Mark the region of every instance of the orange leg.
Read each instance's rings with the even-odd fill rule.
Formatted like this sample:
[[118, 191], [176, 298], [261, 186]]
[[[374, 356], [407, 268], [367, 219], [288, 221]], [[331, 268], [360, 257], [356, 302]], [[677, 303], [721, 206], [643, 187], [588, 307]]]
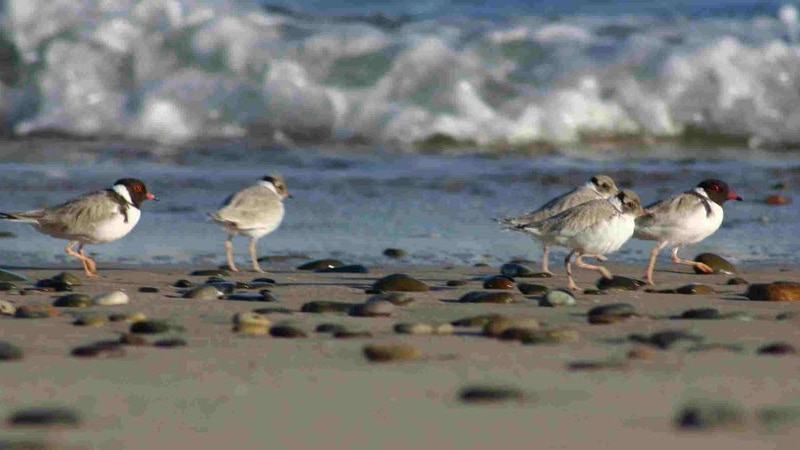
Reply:
[[225, 245], [226, 257], [230, 271], [237, 272], [240, 270], [235, 266], [233, 255], [233, 247], [232, 240], [234, 236], [231, 233], [225, 241]]
[[83, 244], [81, 242], [77, 252], [73, 249], [74, 245], [79, 244], [79, 241], [72, 241], [66, 246], [65, 250], [67, 254], [76, 258], [80, 260], [87, 276], [93, 278], [98, 276], [97, 274], [96, 263], [90, 258], [85, 255], [83, 248]]
[[678, 257], [678, 253], [679, 247], [672, 248], [671, 256], [672, 262], [679, 264], [688, 265], [696, 268], [702, 272], [707, 273], [712, 273], [713, 269], [704, 263], [683, 259]]

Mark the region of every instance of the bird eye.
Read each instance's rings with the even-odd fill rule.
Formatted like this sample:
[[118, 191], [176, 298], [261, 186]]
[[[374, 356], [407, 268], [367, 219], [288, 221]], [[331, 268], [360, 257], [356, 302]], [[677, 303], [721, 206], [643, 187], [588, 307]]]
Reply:
[[142, 186], [140, 185], [135, 185], [134, 187], [134, 191], [137, 192], [141, 192], [142, 190]]
[[721, 188], [720, 185], [716, 184], [713, 184], [711, 187], [712, 190], [716, 192], [719, 192]]

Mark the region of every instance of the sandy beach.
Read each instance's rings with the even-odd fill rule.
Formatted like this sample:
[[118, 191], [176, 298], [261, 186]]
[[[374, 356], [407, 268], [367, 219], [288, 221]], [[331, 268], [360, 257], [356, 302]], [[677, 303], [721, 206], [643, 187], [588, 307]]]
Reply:
[[[58, 448], [170, 448], [178, 445], [212, 449], [235, 445], [241, 448], [485, 448], [493, 446], [552, 448], [674, 448], [681, 445], [708, 448], [789, 448], [797, 438], [800, 419], [797, 354], [759, 355], [757, 349], [778, 342], [800, 347], [797, 319], [775, 320], [780, 313], [800, 310], [796, 303], [751, 301], [743, 297], [747, 285], [728, 285], [729, 274], [697, 275], [665, 263], [655, 274], [659, 290], [699, 282], [713, 287], [715, 293], [692, 295], [626, 291], [576, 295], [576, 306], [539, 307], [540, 295], [524, 296], [514, 288], [512, 304], [459, 303], [460, 296], [481, 289], [484, 277], [499, 274], [499, 267], [453, 267], [399, 266], [371, 267], [368, 274], [299, 272], [288, 262], [268, 265], [269, 274], [235, 273], [228, 278], [245, 283], [262, 276], [274, 278], [273, 302], [181, 298], [184, 290], [172, 286], [179, 278], [200, 285], [209, 277], [188, 275], [197, 268], [101, 268], [100, 280], [88, 280], [74, 268], [13, 269], [32, 280], [0, 295], [15, 306], [48, 305], [66, 292], [19, 291], [66, 269], [83, 281], [72, 289], [90, 296], [122, 289], [131, 299], [127, 305], [59, 309], [56, 317], [31, 319], [2, 316], [2, 339], [23, 350], [23, 359], [3, 362], [3, 400], [0, 413], [5, 419], [30, 408], [65, 407], [79, 416], [76, 424], [58, 427], [3, 424], [1, 439], [7, 447], [22, 442]], [[577, 340], [554, 344], [526, 344], [482, 336], [480, 327], [456, 327], [452, 335], [404, 335], [392, 330], [398, 322], [444, 323], [485, 313], [537, 318], [541, 329], [571, 329]], [[304, 313], [301, 306], [312, 301], [362, 303], [371, 296], [365, 292], [377, 278], [402, 272], [428, 284], [430, 291], [407, 293], [414, 301], [393, 307], [389, 317], [354, 317], [344, 313]], [[132, 325], [122, 321], [96, 326], [73, 326], [75, 318], [137, 312], [172, 326], [165, 334], [143, 335], [149, 343], [177, 338], [186, 342], [185, 347], [126, 346], [90, 358], [70, 355], [74, 348], [101, 341], [118, 340]], [[261, 309], [274, 325], [288, 322], [309, 336], [290, 339], [232, 332], [233, 314]], [[731, 409], [735, 418], [683, 431], [674, 424], [681, 408], [698, 399]], [[371, 363], [363, 354], [365, 344], [409, 344], [422, 351], [419, 359]], [[586, 313], [593, 307], [624, 301], [635, 308], [636, 317], [610, 324], [589, 324]], [[799, 268], [774, 267], [740, 268], [739, 276], [752, 283], [798, 279]], [[698, 337], [664, 348], [632, 341], [630, 335], [648, 336], [662, 330], [681, 330]], [[470, 401], [459, 396], [468, 387], [508, 388], [509, 401]], [[321, 323], [341, 324], [351, 331], [368, 331], [372, 337], [337, 338], [314, 330]], [[674, 319], [686, 310], [715, 307], [722, 316], [717, 320]], [[536, 283], [557, 289], [566, 285], [560, 270], [552, 279], [516, 278], [517, 283]], [[638, 277], [643, 267], [611, 264], [614, 274]], [[592, 287], [597, 274], [578, 270], [576, 280], [582, 287]], [[446, 286], [452, 280], [467, 281], [462, 286]], [[158, 292], [138, 292], [141, 287], [157, 288]]]

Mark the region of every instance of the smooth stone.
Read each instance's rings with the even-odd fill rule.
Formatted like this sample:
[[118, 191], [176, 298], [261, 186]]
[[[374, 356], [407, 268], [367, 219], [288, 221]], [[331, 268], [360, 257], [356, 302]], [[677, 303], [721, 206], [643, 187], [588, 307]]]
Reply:
[[780, 427], [787, 426], [796, 426], [800, 421], [800, 409], [796, 406], [786, 406], [778, 405], [776, 406], [770, 406], [759, 408], [756, 412], [756, 416], [759, 422], [773, 432]]
[[296, 268], [298, 270], [303, 270], [314, 271], [318, 270], [323, 269], [333, 268], [345, 265], [342, 261], [335, 259], [322, 259], [309, 262], [301, 265]]
[[155, 334], [167, 332], [171, 329], [171, 326], [166, 322], [158, 320], [143, 320], [134, 323], [131, 325], [129, 331], [136, 334]]
[[721, 351], [737, 353], [742, 353], [744, 349], [741, 345], [734, 344], [716, 343], [705, 343], [701, 344], [697, 344], [692, 346], [687, 349], [687, 352], [694, 353], [714, 351]]
[[55, 407], [32, 407], [13, 412], [7, 420], [7, 424], [12, 427], [29, 427], [44, 428], [53, 427], [76, 428], [80, 426], [82, 421], [80, 414], [71, 408]]
[[452, 321], [451, 324], [455, 327], [482, 327], [493, 320], [499, 319], [504, 316], [498, 314], [484, 314], [475, 316], [459, 319]]
[[207, 269], [205, 270], [198, 270], [194, 271], [189, 274], [191, 276], [209, 276], [226, 277], [230, 277], [230, 272], [226, 270], [222, 269]]
[[188, 345], [187, 341], [181, 338], [171, 338], [159, 340], [153, 343], [153, 347], [166, 348], [183, 347]]
[[567, 370], [572, 371], [590, 371], [613, 370], [622, 370], [627, 368], [628, 366], [625, 361], [609, 360], [598, 360], [594, 361], [575, 361], [567, 364]]
[[420, 350], [414, 346], [402, 344], [371, 344], [364, 346], [363, 351], [364, 356], [371, 362], [380, 362], [403, 361], [418, 359], [423, 354]]
[[173, 283], [174, 288], [175, 287], [180, 288], [188, 288], [193, 286], [195, 284], [190, 281], [185, 279], [180, 279]]
[[758, 301], [796, 301], [800, 300], [800, 283], [784, 281], [779, 281], [767, 284], [751, 284], [745, 294], [748, 299]]
[[368, 331], [354, 331], [343, 329], [345, 330], [338, 330], [332, 333], [332, 336], [337, 339], [367, 338], [373, 337], [372, 333]]
[[0, 281], [0, 291], [4, 292], [7, 291], [14, 290], [18, 288], [13, 282], [4, 281]]
[[513, 278], [503, 275], [496, 275], [491, 277], [490, 277], [484, 281], [483, 286], [484, 289], [495, 289], [506, 290], [515, 289], [516, 285]]
[[468, 281], [464, 280], [450, 280], [446, 282], [446, 286], [451, 287], [455, 287], [462, 286], [468, 284]]
[[149, 346], [148, 340], [143, 336], [136, 334], [124, 333], [120, 338], [119, 342], [124, 345], [137, 346]]
[[546, 294], [550, 289], [546, 286], [538, 284], [526, 283], [522, 283], [517, 286], [518, 290], [524, 295], [535, 295]]
[[628, 351], [626, 354], [626, 359], [637, 360], [650, 360], [654, 358], [656, 354], [656, 350], [649, 347], [641, 346], [636, 346]]
[[740, 277], [739, 277], [735, 277], [729, 279], [726, 284], [729, 285], [746, 285], [750, 283], [745, 279]]
[[516, 299], [512, 293], [504, 291], [495, 292], [481, 291], [472, 291], [459, 298], [458, 302], [463, 303], [480, 303], [503, 304], [508, 304], [515, 303]]
[[354, 305], [348, 312], [349, 315], [357, 317], [387, 317], [391, 316], [395, 308], [394, 304], [390, 302], [382, 300], [377, 300], [375, 301]]
[[393, 274], [384, 277], [378, 280], [372, 285], [372, 289], [379, 291], [420, 292], [429, 291], [429, 286], [425, 283], [405, 274]]
[[632, 341], [651, 345], [663, 350], [668, 349], [680, 341], [686, 341], [694, 343], [700, 342], [703, 338], [700, 336], [692, 334], [682, 330], [665, 330], [663, 331], [654, 333], [648, 336], [644, 335], [636, 334], [629, 335], [629, 339]]
[[516, 263], [506, 263], [501, 266], [500, 271], [501, 275], [514, 278], [521, 277], [530, 277], [534, 275], [534, 271], [527, 267], [523, 265]]
[[28, 282], [29, 280], [28, 278], [18, 273], [3, 269], [0, 269], [0, 281], [13, 282]]
[[339, 266], [331, 268], [326, 268], [315, 270], [315, 272], [320, 273], [349, 273], [364, 274], [369, 273], [369, 269], [365, 266], [360, 264], [353, 264], [347, 265]]
[[[701, 253], [695, 257], [694, 261], [704, 263], [713, 269], [713, 273], [719, 273], [731, 275], [737, 273], [736, 267], [731, 263], [722, 257], [712, 253]], [[694, 268], [695, 273], [700, 274], [707, 274], [698, 269]]]
[[726, 313], [720, 314], [720, 319], [732, 320], [736, 320], [745, 322], [749, 322], [755, 320], [756, 318], [751, 312], [745, 311], [732, 311]]
[[237, 288], [237, 283], [232, 281], [225, 280], [223, 281], [217, 281], [207, 282], [202, 286], [194, 289], [199, 289], [205, 287], [212, 286], [223, 295], [233, 293]]
[[580, 335], [578, 331], [570, 328], [560, 327], [562, 328], [557, 328], [538, 330], [531, 330], [522, 337], [521, 342], [525, 344], [537, 345], [542, 344], [558, 344], [563, 343], [576, 342], [580, 339]]
[[592, 324], [608, 324], [615, 323], [626, 320], [637, 315], [635, 307], [628, 303], [611, 303], [613, 304], [600, 305], [589, 310], [587, 314], [588, 322]]
[[70, 284], [74, 286], [78, 286], [82, 284], [81, 279], [77, 275], [67, 272], [63, 272], [51, 277], [52, 280], [66, 283]]
[[108, 323], [108, 319], [103, 316], [87, 316], [81, 317], [76, 319], [72, 324], [76, 326], [81, 326], [100, 327], [105, 325]]
[[267, 327], [271, 325], [270, 319], [265, 315], [254, 312], [239, 312], [234, 314], [232, 318], [233, 325], [240, 325], [245, 324], [258, 325]]
[[75, 293], [62, 296], [58, 298], [53, 302], [53, 306], [58, 307], [83, 308], [92, 306], [93, 304], [91, 297], [88, 294]]
[[47, 279], [43, 279], [36, 282], [35, 287], [41, 289], [49, 291], [61, 292], [72, 291], [73, 289], [72, 284], [62, 281], [53, 280], [54, 279]]
[[0, 341], [0, 361], [7, 361], [18, 360], [22, 359], [24, 355], [22, 349], [15, 345], [11, 343], [4, 341]]
[[252, 311], [261, 314], [293, 314], [295, 311], [291, 309], [282, 307], [268, 307], [264, 308], [259, 308]]
[[132, 323], [145, 320], [148, 318], [142, 313], [138, 312], [136, 313], [118, 313], [110, 314], [107, 318], [112, 322], [123, 322]]
[[12, 316], [15, 315], [17, 308], [14, 304], [6, 300], [0, 300], [0, 315], [8, 315]]
[[351, 303], [331, 301], [312, 301], [303, 304], [300, 311], [306, 313], [347, 313], [355, 304]]
[[111, 306], [124, 305], [129, 303], [130, 299], [128, 295], [124, 292], [120, 291], [111, 291], [113, 292], [105, 293], [101, 294], [93, 298], [93, 304], [101, 306]]
[[315, 332], [322, 333], [333, 333], [341, 331], [346, 331], [346, 327], [344, 325], [333, 323], [322, 323], [315, 328]]
[[290, 325], [282, 324], [278, 324], [270, 328], [269, 332], [272, 337], [279, 338], [305, 338], [309, 336], [302, 330], [294, 326]]
[[379, 301], [387, 301], [397, 306], [407, 305], [415, 301], [414, 297], [406, 293], [400, 292], [386, 292], [382, 293], [373, 295], [366, 300], [366, 303], [369, 303]]
[[138, 292], [143, 293], [158, 293], [159, 291], [159, 289], [155, 287], [153, 287], [143, 286], [138, 289]]
[[785, 205], [791, 203], [791, 199], [781, 194], [772, 194], [765, 197], [764, 203], [768, 205]]
[[498, 335], [497, 338], [502, 341], [521, 341], [534, 331], [529, 329], [523, 328], [508, 328]]
[[57, 309], [50, 305], [24, 305], [17, 308], [15, 312], [15, 317], [28, 319], [37, 318], [47, 318], [56, 316], [60, 314]]
[[254, 336], [260, 336], [269, 334], [270, 327], [253, 323], [243, 323], [234, 325], [233, 332], [245, 335]]
[[676, 288], [675, 292], [679, 294], [692, 295], [706, 295], [716, 293], [713, 287], [708, 285], [697, 283], [693, 283]]
[[425, 323], [398, 323], [393, 326], [394, 332], [400, 334], [423, 335], [428, 335], [433, 334], [433, 326], [429, 324]]
[[703, 320], [720, 319], [721, 316], [718, 310], [714, 308], [698, 308], [684, 311], [680, 316], [681, 319], [698, 319]]
[[260, 301], [265, 302], [278, 302], [278, 297], [266, 290], [262, 290], [258, 293], [264, 298]]
[[248, 289], [264, 291], [271, 291], [275, 287], [275, 283], [256, 282], [252, 282], [248, 283], [247, 287], [242, 287], [242, 285], [237, 282], [237, 289]]
[[634, 291], [645, 285], [645, 281], [615, 275], [610, 279], [601, 276], [596, 283], [597, 288], [603, 291], [613, 290]]
[[88, 357], [118, 358], [125, 356], [125, 351], [121, 342], [117, 341], [102, 341], [74, 348], [71, 352], [71, 356], [82, 357]]
[[447, 335], [454, 334], [455, 330], [453, 325], [449, 323], [438, 323], [436, 324], [432, 324], [433, 330], [433, 335]]
[[406, 251], [402, 249], [396, 248], [387, 248], [383, 251], [382, 255], [392, 258], [402, 258], [406, 256]]
[[577, 304], [575, 297], [571, 294], [565, 291], [561, 290], [552, 290], [547, 292], [541, 300], [538, 305], [546, 307], [567, 306], [573, 306]]
[[532, 317], [516, 316], [502, 316], [489, 321], [483, 326], [482, 333], [483, 335], [491, 337], [498, 337], [506, 330], [512, 328], [535, 330], [540, 328], [540, 324], [538, 319]]
[[738, 406], [727, 402], [706, 400], [707, 401], [694, 401], [680, 408], [675, 417], [674, 423], [677, 428], [684, 429], [698, 430], [742, 428], [746, 421], [746, 414], [742, 408]]
[[273, 286], [277, 284], [275, 279], [270, 278], [261, 277], [251, 280], [251, 284], [255, 285], [256, 284], [268, 284]]
[[511, 401], [516, 402], [523, 402], [526, 398], [525, 392], [517, 388], [496, 386], [468, 386], [459, 390], [458, 399], [463, 402], [468, 403], [486, 404], [491, 403], [498, 403]]
[[182, 297], [185, 298], [200, 300], [215, 300], [220, 298], [223, 294], [216, 286], [212, 285], [203, 285], [192, 289], [184, 293]]
[[263, 302], [269, 301], [265, 295], [261, 293], [251, 293], [233, 293], [225, 296], [225, 300], [238, 301]]
[[762, 355], [779, 355], [796, 354], [797, 350], [790, 344], [781, 342], [763, 345], [757, 349], [756, 353]]

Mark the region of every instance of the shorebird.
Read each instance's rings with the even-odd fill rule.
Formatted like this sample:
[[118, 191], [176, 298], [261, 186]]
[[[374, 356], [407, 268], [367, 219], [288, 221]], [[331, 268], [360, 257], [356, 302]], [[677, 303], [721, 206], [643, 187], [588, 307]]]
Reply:
[[715, 179], [707, 179], [698, 184], [696, 188], [655, 203], [645, 208], [645, 214], [636, 220], [635, 239], [652, 240], [657, 242], [650, 255], [645, 275], [645, 281], [649, 284], [653, 284], [653, 273], [658, 253], [667, 246], [672, 246], [671, 258], [674, 263], [692, 266], [707, 274], [714, 271], [704, 263], [683, 259], [678, 256], [678, 251], [682, 246], [699, 242], [711, 235], [719, 228], [723, 220], [723, 204], [729, 200], [743, 201], [741, 197], [731, 190], [725, 182]]
[[249, 252], [251, 257], [253, 270], [257, 272], [263, 272], [259, 265], [256, 250], [256, 243], [259, 238], [276, 230], [282, 222], [284, 215], [283, 199], [291, 196], [288, 191], [284, 180], [281, 176], [273, 175], [262, 178], [257, 184], [243, 189], [231, 195], [217, 212], [210, 214], [211, 218], [220, 224], [228, 233], [228, 237], [225, 241], [226, 258], [231, 271], [238, 271], [233, 259], [233, 237], [240, 234], [250, 237]]
[[590, 265], [583, 262], [583, 257], [588, 256], [606, 262], [605, 254], [611, 253], [617, 250], [633, 235], [635, 218], [642, 213], [641, 203], [637, 194], [629, 190], [623, 190], [614, 196], [607, 199], [598, 199], [578, 205], [539, 222], [518, 226], [519, 230], [533, 234], [547, 244], [567, 247], [572, 250], [565, 259], [565, 267], [568, 279], [568, 288], [574, 291], [581, 290], [573, 281], [570, 260], [575, 255], [575, 265], [580, 268], [598, 271], [607, 279], [612, 278], [610, 270], [598, 265]]
[[[111, 188], [86, 194], [56, 206], [23, 212], [0, 213], [0, 219], [30, 224], [39, 232], [56, 238], [69, 240], [69, 244], [65, 248], [67, 254], [80, 260], [87, 276], [92, 277], [98, 276], [96, 263], [89, 257], [85, 255], [84, 248], [85, 244], [99, 244], [114, 241], [128, 235], [137, 224], [141, 215], [140, 206], [146, 200], [157, 200], [155, 196], [148, 191], [144, 183], [138, 179], [124, 178], [115, 182]], [[77, 252], [73, 247], [78, 244]]]
[[[548, 201], [538, 209], [518, 217], [509, 217], [497, 220], [509, 229], [520, 230], [520, 226], [539, 222], [568, 209], [593, 200], [604, 199], [617, 194], [618, 190], [616, 185], [611, 177], [604, 175], [595, 175], [587, 183]], [[552, 275], [549, 269], [549, 246], [546, 242], [535, 235], [533, 236], [542, 243], [543, 250], [542, 255], [542, 271]]]

